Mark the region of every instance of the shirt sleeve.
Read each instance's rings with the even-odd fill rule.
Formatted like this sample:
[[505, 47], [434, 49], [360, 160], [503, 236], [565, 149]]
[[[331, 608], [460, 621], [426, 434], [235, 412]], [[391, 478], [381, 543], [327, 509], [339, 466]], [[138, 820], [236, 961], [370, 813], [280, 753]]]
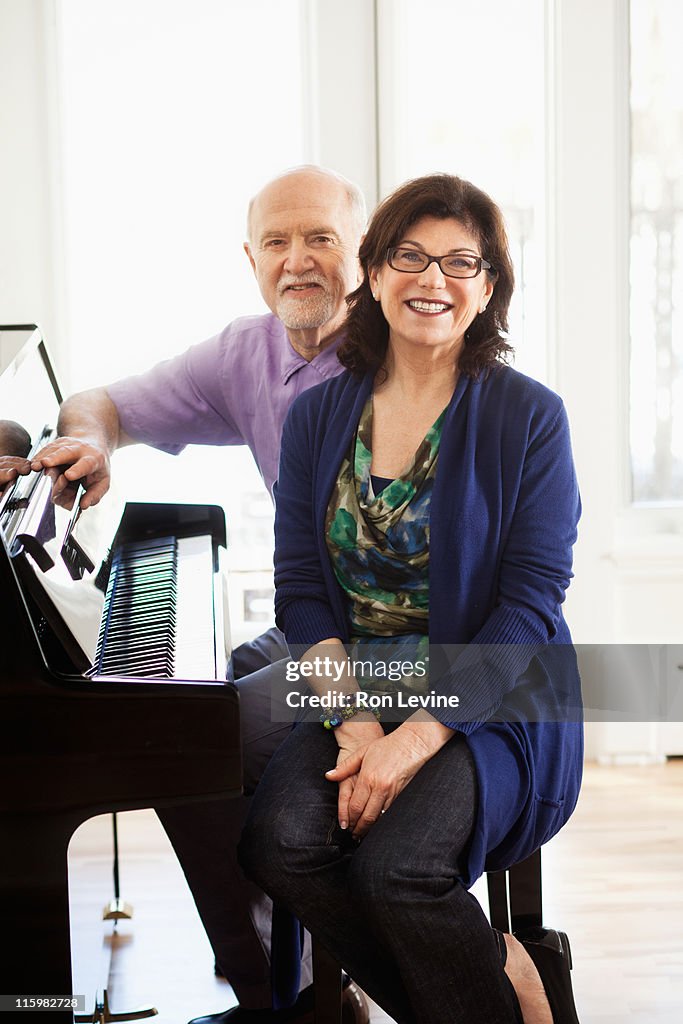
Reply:
[[182, 354], [158, 364], [143, 374], [126, 378], [107, 387], [107, 392], [117, 408], [121, 427], [131, 438], [176, 455], [188, 444], [230, 445], [245, 443], [231, 408], [230, 392], [233, 354], [231, 350], [237, 339], [230, 340], [229, 328], [221, 334], [189, 349]]

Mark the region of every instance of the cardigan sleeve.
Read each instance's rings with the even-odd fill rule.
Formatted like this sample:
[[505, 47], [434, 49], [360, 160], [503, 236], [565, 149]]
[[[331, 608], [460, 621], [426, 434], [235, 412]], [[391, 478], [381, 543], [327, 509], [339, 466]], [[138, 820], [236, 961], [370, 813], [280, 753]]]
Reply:
[[[436, 709], [431, 713], [444, 723], [461, 732], [470, 733], [494, 714], [527, 671], [531, 662], [556, 636], [561, 620], [561, 606], [572, 575], [572, 548], [575, 541], [581, 508], [571, 449], [569, 426], [563, 405], [551, 421], [528, 444], [510, 527], [503, 546], [498, 575], [496, 605], [467, 645], [458, 649], [450, 665], [433, 686], [435, 693], [460, 696], [460, 706], [454, 716], [453, 709]], [[555, 696], [536, 694], [535, 711], [542, 717], [544, 707], [555, 706]]]
[[309, 394], [304, 394], [293, 405], [286, 419], [283, 431], [278, 480], [274, 489], [276, 501], [275, 532], [275, 603], [276, 623], [286, 636], [289, 645], [303, 645], [307, 647], [321, 640], [336, 637], [346, 640], [346, 631], [335, 615], [330, 603], [316, 537], [313, 476], [315, 424], [309, 404]]

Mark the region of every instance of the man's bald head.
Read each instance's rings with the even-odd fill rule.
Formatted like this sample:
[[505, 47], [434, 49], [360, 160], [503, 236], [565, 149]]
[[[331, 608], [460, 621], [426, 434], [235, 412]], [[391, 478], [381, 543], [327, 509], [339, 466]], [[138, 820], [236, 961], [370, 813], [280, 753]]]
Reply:
[[260, 201], [268, 200], [269, 195], [275, 195], [283, 189], [293, 187], [306, 191], [332, 190], [336, 186], [345, 197], [351, 216], [356, 228], [359, 242], [367, 223], [367, 209], [364, 195], [357, 185], [342, 175], [332, 170], [315, 165], [301, 165], [286, 170], [272, 179], [250, 200], [247, 215], [247, 238], [250, 243], [253, 238], [253, 214]]
[[365, 205], [361, 190], [340, 175], [315, 166], [303, 166], [286, 171], [265, 185], [249, 204], [248, 237], [245, 247], [265, 302], [286, 328], [291, 345], [306, 359], [314, 359], [344, 320], [346, 313], [345, 297], [356, 288], [360, 280], [358, 250], [365, 223]]

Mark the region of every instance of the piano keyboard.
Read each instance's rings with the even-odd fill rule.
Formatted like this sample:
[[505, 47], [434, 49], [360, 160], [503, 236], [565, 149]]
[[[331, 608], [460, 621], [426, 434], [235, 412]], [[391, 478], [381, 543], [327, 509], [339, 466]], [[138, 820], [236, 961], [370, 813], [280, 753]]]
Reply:
[[216, 679], [212, 538], [208, 535], [177, 539], [172, 536], [124, 543], [113, 558], [93, 673], [107, 675], [184, 679]]

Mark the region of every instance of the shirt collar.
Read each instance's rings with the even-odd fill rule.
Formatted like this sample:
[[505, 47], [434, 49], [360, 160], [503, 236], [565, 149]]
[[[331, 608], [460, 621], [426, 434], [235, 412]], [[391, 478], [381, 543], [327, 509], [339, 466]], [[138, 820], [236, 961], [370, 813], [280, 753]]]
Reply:
[[339, 373], [339, 364], [336, 354], [338, 348], [342, 341], [341, 336], [337, 338], [309, 362], [293, 348], [287, 335], [285, 334], [286, 344], [283, 350], [281, 369], [283, 386], [287, 384], [291, 377], [297, 372], [307, 366], [311, 366], [319, 375], [321, 382]]

